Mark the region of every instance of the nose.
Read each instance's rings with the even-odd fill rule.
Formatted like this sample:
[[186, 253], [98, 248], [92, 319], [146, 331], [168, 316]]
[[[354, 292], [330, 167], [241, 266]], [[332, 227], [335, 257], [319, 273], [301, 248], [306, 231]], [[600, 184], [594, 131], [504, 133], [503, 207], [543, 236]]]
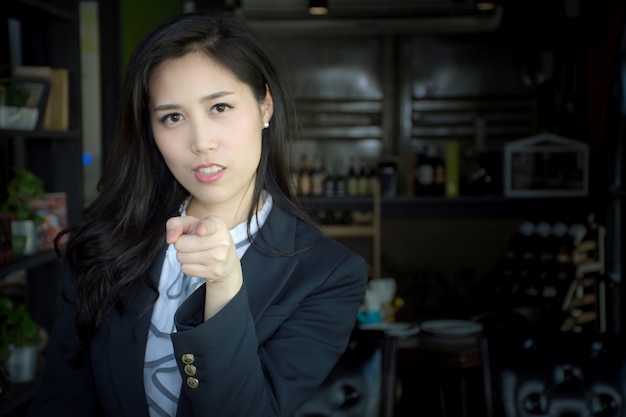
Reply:
[[192, 151], [196, 153], [204, 153], [217, 149], [218, 141], [215, 127], [211, 125], [210, 121], [203, 118], [198, 118], [192, 123], [192, 127], [190, 130]]

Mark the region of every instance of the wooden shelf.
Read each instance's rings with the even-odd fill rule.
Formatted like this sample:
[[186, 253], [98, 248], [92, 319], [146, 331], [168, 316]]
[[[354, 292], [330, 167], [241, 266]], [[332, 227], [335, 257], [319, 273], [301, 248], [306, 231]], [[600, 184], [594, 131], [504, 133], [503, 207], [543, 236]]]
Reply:
[[328, 236], [334, 238], [342, 237], [347, 238], [353, 238], [372, 237], [377, 233], [375, 227], [372, 225], [325, 225], [321, 227], [322, 231]]

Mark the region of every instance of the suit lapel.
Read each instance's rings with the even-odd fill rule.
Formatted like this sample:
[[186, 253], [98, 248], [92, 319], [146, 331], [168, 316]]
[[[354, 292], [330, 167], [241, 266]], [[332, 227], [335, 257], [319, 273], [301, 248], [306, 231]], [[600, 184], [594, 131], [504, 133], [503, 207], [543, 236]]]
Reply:
[[[122, 316], [115, 313], [111, 314], [111, 335], [109, 345], [109, 362], [111, 366], [111, 373], [117, 393], [125, 415], [131, 417], [148, 417], [143, 379], [144, 359], [147, 336], [151, 320], [152, 308], [144, 312], [154, 298], [154, 292], [144, 285], [140, 285], [138, 290], [130, 297], [126, 298], [127, 312]], [[153, 263], [149, 273], [153, 282], [158, 283], [167, 245], [164, 245]], [[141, 317], [135, 324], [135, 319], [143, 313]]]

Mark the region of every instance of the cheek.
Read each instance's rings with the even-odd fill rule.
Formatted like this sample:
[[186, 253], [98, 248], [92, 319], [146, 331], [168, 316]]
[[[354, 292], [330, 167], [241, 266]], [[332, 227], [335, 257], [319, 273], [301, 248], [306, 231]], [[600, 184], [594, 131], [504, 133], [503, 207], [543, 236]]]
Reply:
[[237, 147], [239, 151], [245, 151], [246, 156], [254, 157], [260, 152], [262, 140], [262, 132], [258, 125], [252, 121], [257, 120], [251, 117], [244, 123], [238, 122], [235, 128], [229, 132], [227, 132], [225, 137], [238, 138], [236, 141], [225, 140], [223, 145]]
[[260, 134], [256, 132], [256, 135], [252, 135], [250, 140], [246, 143], [245, 147], [245, 151], [248, 160], [248, 164], [252, 166], [256, 169], [260, 161], [262, 149], [262, 138]]
[[181, 140], [179, 133], [174, 130], [165, 127], [159, 122], [152, 121], [152, 129], [153, 139], [158, 149], [164, 158], [167, 159], [171, 158], [177, 152], [177, 148], [180, 148]]

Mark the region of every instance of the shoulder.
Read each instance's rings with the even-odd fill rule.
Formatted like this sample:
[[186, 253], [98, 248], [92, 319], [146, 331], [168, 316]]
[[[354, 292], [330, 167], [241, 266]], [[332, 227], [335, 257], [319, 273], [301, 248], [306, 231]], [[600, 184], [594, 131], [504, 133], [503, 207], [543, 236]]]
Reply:
[[340, 257], [355, 255], [351, 250], [334, 240], [325, 235], [320, 228], [286, 211], [279, 206], [275, 206], [272, 210], [269, 223], [279, 223], [281, 231], [280, 237], [287, 244], [291, 239], [293, 250], [297, 253], [310, 251], [317, 252], [329, 251]]
[[349, 249], [335, 240], [330, 238], [322, 232], [320, 228], [312, 225], [301, 219], [297, 219], [296, 224], [295, 247], [296, 251], [310, 250], [315, 251], [329, 251], [341, 256], [353, 254], [353, 252]]
[[309, 224], [302, 220], [298, 220], [297, 225], [295, 243], [295, 252], [294, 256], [298, 259], [301, 270], [321, 271], [323, 270], [331, 274], [344, 276], [347, 280], [347, 276], [351, 276], [357, 281], [367, 280], [368, 274], [368, 266], [365, 259], [337, 241], [325, 235], [320, 229]]
[[332, 268], [339, 264], [346, 264], [360, 274], [364, 268], [367, 275], [367, 266], [363, 258], [340, 243], [326, 236], [319, 228], [275, 205], [263, 229], [263, 237], [275, 251], [277, 247], [283, 255], [292, 256], [298, 260], [300, 264], [310, 266], [316, 270]]

